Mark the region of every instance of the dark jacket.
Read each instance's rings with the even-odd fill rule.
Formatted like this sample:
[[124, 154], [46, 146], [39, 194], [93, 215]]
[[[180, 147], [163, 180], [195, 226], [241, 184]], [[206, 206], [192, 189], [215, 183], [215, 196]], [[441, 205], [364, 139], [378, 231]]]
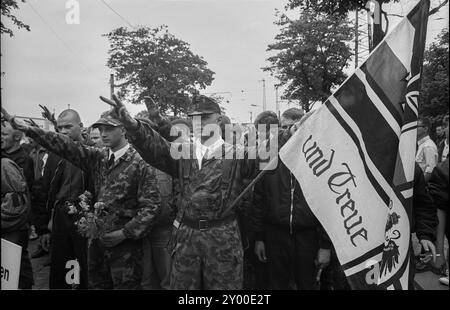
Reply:
[[1, 192], [2, 196], [1, 207], [1, 234], [28, 229], [28, 224], [30, 213], [30, 202], [29, 191], [21, 168], [13, 160], [6, 158], [1, 158]]
[[445, 146], [445, 138], [441, 140], [436, 143], [438, 150], [438, 162], [441, 162], [442, 160], [442, 156]]
[[441, 163], [436, 166], [433, 171], [428, 184], [429, 191], [434, 201], [436, 208], [440, 209], [446, 212], [447, 219], [446, 232], [447, 237], [449, 233], [449, 214], [448, 210], [449, 196], [449, 160], [447, 156], [447, 159]]
[[10, 153], [4, 152], [2, 152], [2, 157], [8, 158], [12, 160], [21, 168], [22, 168], [29, 190], [31, 190], [34, 180], [34, 166], [32, 158], [31, 158], [21, 145], [18, 149]]
[[[267, 228], [272, 227], [288, 231], [292, 234], [300, 231], [309, 230], [317, 230], [319, 237], [319, 246], [322, 248], [331, 248], [331, 241], [318, 220], [309, 208], [299, 183], [282, 161], [279, 158], [277, 168], [271, 171], [267, 171], [263, 177], [255, 186], [253, 195], [254, 211], [253, 226], [256, 240], [264, 240], [264, 235]], [[286, 143], [289, 136], [283, 134], [279, 139], [279, 149]]]
[[436, 211], [436, 207], [427, 189], [425, 179], [420, 166], [416, 163], [415, 165], [414, 188], [411, 224], [411, 232], [415, 232], [419, 240], [429, 240], [434, 242], [436, 238], [436, 229], [438, 222]]
[[46, 207], [47, 201], [48, 184], [44, 184], [43, 174], [45, 170], [44, 156], [48, 156], [48, 152], [44, 149], [40, 147], [31, 150], [29, 154], [33, 160], [34, 166], [34, 180], [30, 194], [31, 194], [32, 208], [32, 224], [36, 227], [36, 232], [40, 235], [48, 232], [47, 227], [49, 220], [49, 215]]
[[44, 234], [49, 232], [47, 227], [51, 216], [52, 209], [61, 207], [67, 201], [73, 201], [86, 190], [93, 192], [93, 182], [90, 174], [83, 171], [66, 160], [53, 153], [49, 153], [42, 177], [35, 185], [33, 189], [33, 196], [37, 203], [33, 206], [34, 220], [36, 231], [39, 235]]
[[254, 214], [253, 225], [256, 240], [264, 240], [264, 235], [266, 230], [271, 227], [285, 230], [294, 233], [306, 230], [317, 230], [320, 237], [320, 248], [330, 248], [331, 244], [330, 240], [318, 220], [310, 209], [306, 201], [299, 183], [291, 173], [289, 169], [279, 159], [278, 166], [275, 170], [266, 172], [263, 178], [255, 185], [254, 194]]

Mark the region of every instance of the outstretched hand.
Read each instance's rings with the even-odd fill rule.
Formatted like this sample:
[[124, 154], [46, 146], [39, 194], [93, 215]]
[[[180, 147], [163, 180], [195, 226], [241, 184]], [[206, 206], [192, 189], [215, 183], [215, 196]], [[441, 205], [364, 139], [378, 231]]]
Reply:
[[34, 120], [30, 118], [31, 119], [26, 120], [28, 119], [26, 119], [23, 121], [29, 125], [29, 126], [34, 127], [38, 127], [39, 129], [39, 126]]
[[159, 124], [163, 119], [155, 101], [154, 101], [152, 97], [148, 96], [143, 97], [146, 99], [145, 102], [146, 107], [149, 114], [149, 119], [153, 121], [157, 124]]
[[48, 120], [54, 124], [56, 124], [56, 119], [54, 113], [51, 113], [49, 109], [45, 106], [43, 106], [39, 104], [39, 107], [44, 110], [43, 111], [41, 114], [44, 118]]
[[132, 118], [130, 114], [124, 105], [117, 97], [114, 93], [112, 97], [113, 100], [100, 96], [100, 99], [104, 102], [108, 104], [113, 107], [113, 113], [111, 113], [111, 117], [118, 119], [126, 127], [136, 128], [138, 123], [137, 122], [134, 118]]
[[29, 127], [24, 123], [19, 121], [13, 116], [11, 116], [2, 106], [1, 111], [2, 117], [11, 124], [12, 127], [17, 130], [26, 131]]
[[58, 132], [57, 123], [55, 116], [55, 114], [50, 112], [50, 110], [45, 106], [39, 104], [39, 106], [43, 111], [41, 114], [43, 118], [44, 118], [51, 122], [56, 132]]

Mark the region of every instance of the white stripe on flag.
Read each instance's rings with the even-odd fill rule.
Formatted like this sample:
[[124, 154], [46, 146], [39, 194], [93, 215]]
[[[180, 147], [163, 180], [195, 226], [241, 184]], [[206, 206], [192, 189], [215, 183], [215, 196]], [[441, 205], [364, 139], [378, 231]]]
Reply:
[[414, 104], [413, 100], [412, 99], [412, 98], [407, 96], [406, 99], [406, 101], [408, 105], [412, 110], [415, 114], [416, 116], [418, 115], [418, 111]]
[[405, 199], [407, 199], [413, 196], [413, 188], [409, 189], [408, 189], [401, 192], [401, 193]]
[[419, 93], [418, 91], [411, 91], [407, 93], [406, 97], [411, 99], [413, 104], [416, 106], [414, 107], [418, 107], [418, 103]]
[[366, 77], [363, 71], [359, 69], [355, 70], [355, 74], [361, 81], [364, 84], [368, 97], [379, 111], [381, 115], [385, 118], [386, 121], [390, 126], [396, 135], [399, 136], [401, 131], [400, 127], [395, 119], [375, 92], [371, 87], [367, 81]]
[[404, 124], [402, 128], [402, 132], [407, 131], [408, 129], [413, 127], [417, 125], [417, 122], [409, 122], [411, 123]]
[[[411, 78], [409, 79], [407, 84], [408, 86], [420, 78], [421, 75], [419, 74], [421, 73], [417, 74]], [[419, 91], [415, 91], [418, 93], [419, 95]]]
[[411, 23], [409, 22], [408, 18], [403, 18], [401, 22], [395, 28], [386, 38], [385, 40], [388, 45], [392, 51], [402, 63], [407, 71], [407, 72], [411, 72], [411, 62], [413, 51], [415, 29]]
[[417, 129], [414, 129], [401, 134], [399, 142], [399, 154], [403, 167], [403, 172], [405, 176], [406, 182], [410, 182], [414, 180], [415, 151], [416, 147], [417, 133]]

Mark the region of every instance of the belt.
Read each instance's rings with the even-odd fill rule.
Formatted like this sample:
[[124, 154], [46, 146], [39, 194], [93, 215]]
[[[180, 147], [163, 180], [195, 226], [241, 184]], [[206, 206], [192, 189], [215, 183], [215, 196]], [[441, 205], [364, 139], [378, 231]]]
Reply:
[[223, 218], [217, 219], [193, 219], [185, 216], [182, 220], [182, 224], [183, 224], [191, 228], [202, 231], [206, 230], [210, 228], [223, 226], [224, 225], [236, 219], [236, 215], [235, 217], [234, 213]]

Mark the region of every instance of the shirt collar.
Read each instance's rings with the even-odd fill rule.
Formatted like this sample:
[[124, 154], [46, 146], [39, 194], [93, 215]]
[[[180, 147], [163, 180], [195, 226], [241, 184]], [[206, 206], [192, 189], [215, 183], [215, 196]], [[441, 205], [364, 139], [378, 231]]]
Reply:
[[208, 150], [211, 152], [213, 152], [223, 145], [224, 144], [224, 140], [221, 138], [219, 138], [212, 144], [208, 146], [206, 146], [203, 144], [202, 144], [200, 139], [196, 139], [195, 141], [195, 145], [202, 153], [203, 155]]
[[113, 153], [111, 149], [109, 149], [109, 154], [108, 159], [110, 159], [112, 154], [114, 154], [114, 160], [116, 161], [120, 158], [127, 152], [130, 147], [129, 143], [128, 142], [125, 146], [118, 150], [114, 152]]
[[206, 146], [202, 144], [200, 139], [196, 139], [194, 143], [195, 145], [195, 151], [197, 160], [199, 165], [199, 169], [201, 169], [201, 163], [203, 158], [208, 151], [207, 159], [208, 158], [210, 158], [220, 147], [220, 150], [222, 146], [224, 143], [224, 139], [220, 138], [217, 140], [212, 144], [208, 146]]

